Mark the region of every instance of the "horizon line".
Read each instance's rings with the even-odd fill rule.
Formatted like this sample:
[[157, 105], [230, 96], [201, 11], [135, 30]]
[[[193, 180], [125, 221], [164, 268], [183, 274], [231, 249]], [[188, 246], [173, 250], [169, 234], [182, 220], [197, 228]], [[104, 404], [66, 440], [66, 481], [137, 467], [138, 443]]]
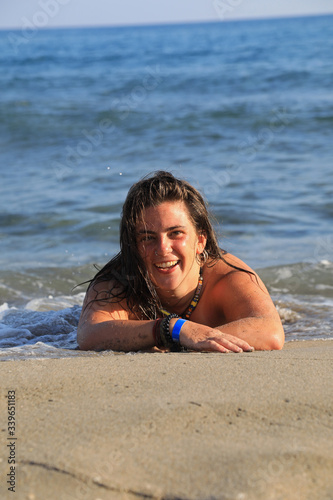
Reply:
[[[39, 30], [68, 29], [78, 29], [119, 28], [142, 27], [149, 27], [168, 26], [192, 24], [212, 24], [238, 22], [256, 21], [305, 18], [318, 17], [333, 16], [333, 12], [328, 13], [306, 14], [290, 14], [280, 15], [249, 17], [239, 18], [217, 19], [192, 20], [188, 21], [184, 20], [174, 21], [156, 21], [137, 23], [101, 24], [95, 24], [91, 25], [87, 24], [69, 25], [60, 25], [40, 27], [35, 28]], [[19, 26], [4, 27], [0, 27], [0, 31], [19, 31], [23, 28]]]

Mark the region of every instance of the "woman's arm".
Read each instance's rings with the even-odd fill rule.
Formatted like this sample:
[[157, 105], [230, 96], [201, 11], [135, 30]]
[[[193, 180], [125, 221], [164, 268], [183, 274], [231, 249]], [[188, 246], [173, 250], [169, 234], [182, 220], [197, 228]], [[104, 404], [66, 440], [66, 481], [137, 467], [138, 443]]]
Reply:
[[221, 332], [235, 336], [248, 342], [257, 350], [279, 350], [283, 348], [284, 342], [284, 331], [280, 320], [269, 316], [264, 316], [262, 317], [249, 317], [237, 320], [221, 326], [218, 328]]
[[225, 320], [222, 325], [216, 326], [221, 332], [235, 336], [248, 342], [257, 350], [277, 350], [282, 349], [284, 342], [284, 330], [279, 315], [265, 286], [256, 274], [251, 274], [235, 270], [230, 272], [222, 279], [217, 283], [213, 290], [212, 299], [220, 302], [223, 306], [223, 313]]
[[[104, 350], [108, 349], [126, 352], [151, 349], [155, 344], [153, 333], [154, 320], [144, 321], [131, 319], [130, 312], [119, 303], [114, 303], [92, 300], [96, 298], [96, 291], [89, 290], [87, 294], [83, 307], [77, 331], [77, 341], [81, 350]], [[245, 341], [221, 332], [214, 328], [188, 321], [182, 328], [182, 334], [181, 345], [186, 348], [201, 351], [232, 352], [252, 351], [254, 349]], [[102, 289], [97, 292], [99, 300], [104, 297]], [[171, 330], [176, 320], [172, 319], [170, 323]]]
[[142, 349], [148, 349], [154, 346], [153, 327], [155, 321], [139, 321], [133, 318], [133, 314], [126, 308], [122, 302], [111, 302], [107, 300], [109, 294], [105, 289], [105, 284], [101, 283], [87, 291], [77, 331], [77, 339], [80, 349], [85, 350], [104, 350], [109, 349], [119, 351], [134, 351]]
[[[79, 323], [77, 334], [78, 346], [83, 350], [95, 350], [99, 351], [108, 349], [126, 352], [151, 349], [155, 344], [153, 333], [153, 328], [155, 321], [143, 321], [119, 319], [108, 319], [107, 316], [99, 312], [92, 314], [84, 314]], [[183, 326], [181, 334], [185, 335], [181, 338], [181, 345], [189, 349], [200, 351], [235, 352], [252, 351], [253, 349], [247, 342], [241, 339], [212, 328], [189, 321]], [[175, 321], [173, 318], [170, 325], [171, 331]]]
[[80, 349], [85, 350], [94, 350], [99, 351], [109, 349], [117, 351], [123, 351], [127, 352], [131, 351], [146, 350], [152, 348], [155, 344], [152, 331], [153, 329], [154, 321], [120, 320], [109, 320], [97, 322], [92, 322], [88, 320], [79, 323], [77, 338]]

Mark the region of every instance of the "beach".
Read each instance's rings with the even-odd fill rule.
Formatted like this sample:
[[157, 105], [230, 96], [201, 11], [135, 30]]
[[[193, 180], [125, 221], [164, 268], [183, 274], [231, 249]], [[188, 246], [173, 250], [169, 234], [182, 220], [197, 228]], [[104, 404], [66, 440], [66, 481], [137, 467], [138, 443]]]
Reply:
[[[33, 500], [48, 499], [185, 499], [212, 500], [333, 499], [333, 372], [332, 368], [333, 340], [287, 342], [281, 351], [234, 354], [198, 353], [145, 353], [129, 354], [106, 352], [78, 358], [16, 360], [0, 363], [2, 447], [1, 452], [1, 497]], [[15, 495], [2, 480], [9, 471], [8, 456], [10, 448], [12, 444], [15, 458], [14, 473]], [[6, 423], [7, 407], [10, 393], [15, 411], [15, 440], [10, 440]]]

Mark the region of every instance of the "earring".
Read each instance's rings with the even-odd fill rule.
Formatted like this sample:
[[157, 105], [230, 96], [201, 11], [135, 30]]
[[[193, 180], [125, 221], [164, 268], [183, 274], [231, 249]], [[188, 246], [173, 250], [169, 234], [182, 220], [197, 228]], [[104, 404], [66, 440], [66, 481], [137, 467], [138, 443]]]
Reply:
[[205, 248], [202, 253], [196, 255], [196, 259], [199, 265], [202, 266], [205, 264], [209, 256], [209, 255]]

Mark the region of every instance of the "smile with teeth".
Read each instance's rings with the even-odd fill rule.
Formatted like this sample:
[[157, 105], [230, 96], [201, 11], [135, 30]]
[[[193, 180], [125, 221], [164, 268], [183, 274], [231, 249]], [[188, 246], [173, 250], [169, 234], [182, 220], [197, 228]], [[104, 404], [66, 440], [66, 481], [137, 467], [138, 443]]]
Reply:
[[179, 261], [177, 260], [173, 261], [170, 261], [166, 262], [156, 263], [155, 265], [157, 268], [164, 269], [173, 267], [178, 264]]

